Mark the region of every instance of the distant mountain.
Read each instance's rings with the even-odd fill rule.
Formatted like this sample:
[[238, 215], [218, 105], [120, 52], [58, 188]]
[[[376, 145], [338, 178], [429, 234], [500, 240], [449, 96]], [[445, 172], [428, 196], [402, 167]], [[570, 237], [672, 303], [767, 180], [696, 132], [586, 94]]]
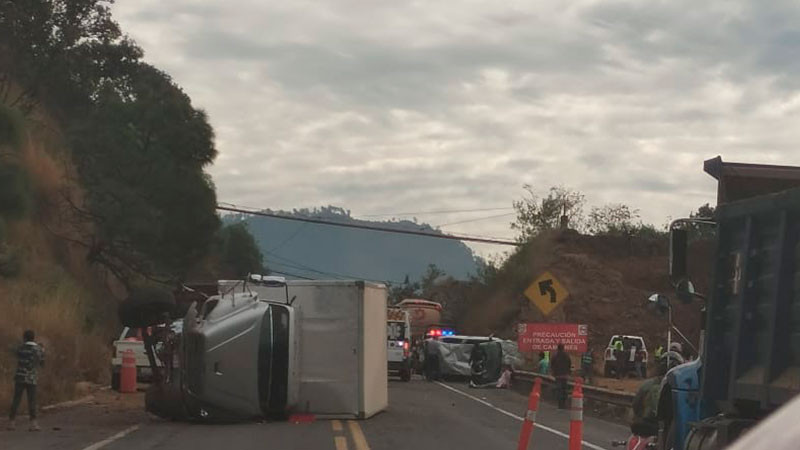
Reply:
[[[234, 214], [225, 216], [223, 220], [228, 223], [245, 221], [264, 254], [265, 263], [272, 271], [285, 273], [289, 278], [338, 279], [360, 279], [401, 283], [407, 275], [411, 281], [419, 280], [429, 264], [434, 264], [456, 279], [465, 279], [476, 271], [477, 263], [472, 251], [460, 241], [341, 227], [264, 217]], [[419, 224], [408, 220], [394, 221], [366, 221], [353, 218], [347, 209], [329, 206], [320, 208], [285, 211], [264, 211], [285, 216], [321, 219], [341, 223], [366, 225], [443, 234], [427, 224]]]

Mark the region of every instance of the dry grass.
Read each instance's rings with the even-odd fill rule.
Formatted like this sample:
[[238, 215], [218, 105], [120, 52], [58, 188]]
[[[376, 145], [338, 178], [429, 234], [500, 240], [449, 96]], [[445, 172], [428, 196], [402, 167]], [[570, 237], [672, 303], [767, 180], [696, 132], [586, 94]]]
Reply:
[[26, 329], [35, 329], [37, 340], [46, 347], [46, 364], [39, 377], [40, 403], [45, 404], [69, 399], [76, 395], [76, 383], [83, 381], [103, 383], [108, 381], [111, 352], [109, 344], [117, 324], [113, 314], [115, 303], [98, 274], [86, 262], [85, 251], [54, 235], [53, 231], [62, 236], [82, 231], [65, 225], [57, 210], [63, 205], [65, 192], [79, 198], [80, 188], [73, 184], [68, 156], [54, 127], [44, 127], [40, 117], [37, 123], [30, 123], [21, 147], [17, 153], [30, 175], [34, 185], [36, 208], [30, 219], [8, 224], [8, 243], [22, 251], [22, 273], [13, 279], [0, 278], [0, 408], [6, 408], [10, 400], [16, 361], [10, 350], [20, 344], [22, 332]]
[[[0, 345], [5, 348], [12, 348], [19, 344], [22, 332], [29, 327], [37, 332], [37, 340], [46, 347], [46, 367], [40, 372], [41, 400], [43, 404], [73, 397], [76, 381], [106, 382], [109, 364], [110, 352], [105, 334], [102, 329], [89, 330], [86, 326], [87, 315], [92, 311], [92, 294], [74, 282], [69, 274], [56, 265], [47, 266], [40, 264], [36, 271], [26, 271], [22, 277], [10, 281], [4, 280], [0, 286], [0, 297], [2, 301], [2, 313], [0, 317]], [[8, 405], [16, 362], [10, 352], [3, 352], [0, 356], [0, 405]]]

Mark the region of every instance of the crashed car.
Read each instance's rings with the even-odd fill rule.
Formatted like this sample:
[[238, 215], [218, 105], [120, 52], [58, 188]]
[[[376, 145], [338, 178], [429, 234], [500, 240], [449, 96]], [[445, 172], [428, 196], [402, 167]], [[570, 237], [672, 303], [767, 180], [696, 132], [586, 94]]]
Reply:
[[[262, 299], [254, 292], [231, 292], [210, 297], [199, 305], [195, 303], [186, 311], [182, 330], [170, 326], [176, 312], [175, 300], [163, 290], [148, 288], [135, 291], [120, 307], [120, 319], [126, 327], [148, 327], [165, 323], [169, 326], [156, 327], [162, 332], [145, 337], [145, 348], [154, 376], [154, 382], [146, 392], [146, 409], [159, 416], [172, 419], [195, 419], [230, 421], [285, 415], [296, 401], [298, 388], [290, 375], [294, 369], [296, 352], [294, 348], [295, 312], [287, 299], [277, 300]], [[286, 286], [282, 281], [266, 279], [265, 285]]]
[[516, 342], [489, 337], [451, 335], [443, 335], [427, 339], [424, 345], [426, 363], [424, 369], [425, 376], [429, 381], [445, 377], [457, 377], [462, 378], [469, 377], [471, 386], [480, 387], [494, 385], [506, 370], [511, 374], [507, 380], [510, 381], [514, 370], [523, 368], [525, 361], [518, 349]]

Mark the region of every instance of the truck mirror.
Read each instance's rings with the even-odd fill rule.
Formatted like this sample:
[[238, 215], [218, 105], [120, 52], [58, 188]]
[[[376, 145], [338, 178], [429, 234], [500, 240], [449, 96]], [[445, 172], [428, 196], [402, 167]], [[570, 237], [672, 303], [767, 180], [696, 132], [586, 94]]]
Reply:
[[670, 280], [675, 284], [682, 280], [686, 280], [688, 276], [687, 263], [688, 230], [675, 228], [670, 230], [670, 252], [669, 256], [670, 260]]
[[684, 278], [676, 283], [676, 295], [682, 302], [686, 303], [690, 303], [694, 300], [696, 292], [693, 284], [688, 278]]

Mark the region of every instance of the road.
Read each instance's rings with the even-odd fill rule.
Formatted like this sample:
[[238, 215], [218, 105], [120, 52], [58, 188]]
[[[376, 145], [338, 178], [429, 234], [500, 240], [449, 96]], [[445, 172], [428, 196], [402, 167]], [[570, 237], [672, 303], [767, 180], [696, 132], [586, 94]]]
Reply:
[[[457, 382], [431, 383], [416, 378], [408, 383], [390, 381], [390, 409], [371, 419], [364, 421], [331, 421], [321, 420], [304, 424], [292, 424], [287, 422], [228, 425], [203, 425], [164, 421], [152, 418], [137, 408], [113, 408], [95, 405], [81, 405], [46, 415], [42, 419], [44, 431], [37, 433], [24, 431], [0, 432], [0, 449], [126, 450], [189, 449], [195, 450], [272, 449], [391, 450], [458, 449], [462, 450], [515, 449], [527, 402], [525, 396], [506, 390], [475, 390]], [[569, 426], [568, 412], [543, 401], [537, 417], [538, 423], [533, 435], [532, 449], [566, 449]], [[627, 427], [591, 417], [584, 417], [584, 449], [609, 449], [611, 440], [625, 438], [628, 433]]]

